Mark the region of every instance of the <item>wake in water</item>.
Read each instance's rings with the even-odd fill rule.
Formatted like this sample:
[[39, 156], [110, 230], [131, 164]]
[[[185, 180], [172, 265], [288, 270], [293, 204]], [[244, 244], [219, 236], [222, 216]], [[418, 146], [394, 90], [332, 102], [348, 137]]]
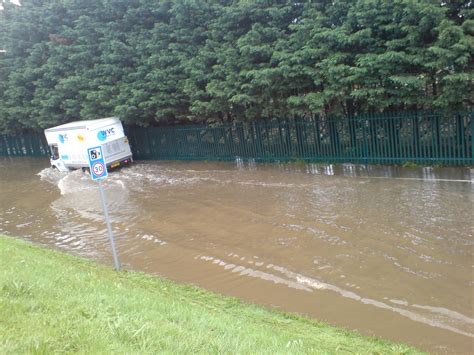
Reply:
[[227, 262], [221, 259], [210, 256], [205, 256], [199, 255], [194, 258], [222, 267], [226, 272], [237, 273], [241, 276], [246, 276], [272, 282], [276, 284], [283, 284], [291, 288], [312, 292], [317, 291], [329, 291], [334, 292], [345, 298], [348, 298], [375, 307], [392, 311], [408, 318], [414, 321], [443, 329], [472, 338], [474, 338], [474, 319], [452, 310], [440, 307], [425, 306], [415, 304], [411, 305], [406, 301], [402, 301], [393, 299], [388, 300], [392, 305], [387, 302], [364, 297], [353, 291], [348, 290], [341, 287], [293, 272], [284, 267], [271, 264], [265, 265], [262, 261], [258, 264], [251, 260], [246, 263], [250, 265], [243, 265], [245, 258], [230, 252], [229, 256], [239, 258], [240, 262], [231, 261]]
[[58, 187], [62, 196], [67, 194], [75, 193], [94, 188], [90, 176], [80, 170], [76, 170], [69, 172], [61, 172], [56, 169], [50, 168], [46, 168], [42, 170], [36, 175], [40, 176], [41, 180], [48, 182]]
[[[103, 182], [108, 189], [112, 189], [119, 188], [133, 192], [141, 193], [161, 187], [181, 185], [188, 185], [210, 180], [210, 178], [203, 176], [196, 176], [194, 171], [185, 172], [172, 169], [161, 168], [155, 165], [141, 164], [135, 164], [135, 165], [111, 172]], [[52, 168], [45, 168], [37, 174], [42, 180], [50, 183], [58, 187], [62, 195], [77, 193], [96, 189], [97, 183], [91, 180], [90, 175], [79, 170], [64, 173]], [[220, 181], [215, 178], [215, 182]]]
[[[289, 164], [248, 166], [242, 162], [236, 164], [216, 163], [159, 162], [138, 164], [112, 173], [104, 180], [114, 231], [124, 259], [131, 267], [166, 275], [165, 268], [184, 275], [198, 284], [214, 277], [216, 289], [244, 288], [246, 284], [280, 288], [286, 286], [288, 294], [298, 293], [309, 306], [304, 312], [318, 315], [317, 307], [342, 308], [347, 304], [367, 311], [367, 329], [378, 329], [372, 319], [390, 311], [404, 322], [415, 323], [434, 338], [441, 328], [447, 338], [467, 337], [470, 342], [474, 335], [474, 320], [468, 295], [472, 290], [472, 227], [469, 223], [473, 198], [473, 184], [448, 181], [470, 179], [470, 170], [385, 168], [315, 164], [293, 167]], [[60, 191], [48, 204], [48, 212], [57, 225], [40, 227], [49, 231], [44, 237], [62, 248], [88, 256], [98, 249], [100, 257], [109, 256], [106, 232], [97, 184], [81, 171], [62, 173], [48, 168], [38, 172], [42, 185], [51, 184], [48, 190]], [[21, 230], [32, 229], [24, 220], [16, 223]], [[196, 274], [195, 267], [213, 271], [208, 274]], [[291, 305], [291, 299], [283, 300], [279, 306]]]

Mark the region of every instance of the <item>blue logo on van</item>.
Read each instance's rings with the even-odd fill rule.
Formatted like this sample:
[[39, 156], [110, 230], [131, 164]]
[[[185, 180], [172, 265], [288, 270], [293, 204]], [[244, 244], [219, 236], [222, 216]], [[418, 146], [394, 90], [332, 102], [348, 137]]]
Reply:
[[110, 128], [108, 129], [99, 131], [97, 135], [99, 141], [104, 141], [110, 136], [115, 135], [115, 131], [114, 128]]
[[61, 144], [64, 144], [65, 140], [67, 140], [67, 135], [65, 135], [59, 134], [59, 140]]
[[101, 141], [105, 141], [107, 137], [107, 133], [106, 132], [102, 130], [103, 131], [99, 131], [97, 135], [97, 136], [100, 142]]

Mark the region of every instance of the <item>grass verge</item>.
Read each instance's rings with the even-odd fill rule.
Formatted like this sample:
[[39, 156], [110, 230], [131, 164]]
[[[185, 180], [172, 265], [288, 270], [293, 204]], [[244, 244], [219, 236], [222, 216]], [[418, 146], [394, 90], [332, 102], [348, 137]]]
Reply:
[[236, 299], [222, 296], [191, 286], [182, 285], [138, 272], [116, 272], [104, 266], [56, 251], [44, 249], [9, 237], [0, 237], [0, 353], [55, 353], [59, 352], [100, 353], [153, 353], [157, 352], [178, 353], [327, 353], [347, 352], [366, 353], [417, 353], [415, 349], [377, 339], [364, 337], [352, 332], [340, 330], [300, 316], [284, 314], [243, 303]]

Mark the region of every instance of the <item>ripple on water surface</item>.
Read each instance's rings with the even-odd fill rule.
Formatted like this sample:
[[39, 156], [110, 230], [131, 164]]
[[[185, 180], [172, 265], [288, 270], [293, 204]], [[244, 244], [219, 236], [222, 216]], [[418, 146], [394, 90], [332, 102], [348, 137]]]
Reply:
[[[382, 168], [352, 165], [262, 165], [240, 161], [235, 165], [224, 163], [155, 163], [139, 164], [111, 173], [105, 182], [111, 219], [123, 262], [130, 267], [163, 274], [174, 279], [193, 282], [215, 290], [313, 315], [343, 326], [404, 341], [436, 351], [444, 347], [463, 353], [472, 344], [474, 329], [472, 302], [473, 281], [472, 276], [473, 237], [472, 212], [474, 190], [469, 169], [420, 169]], [[0, 214], [0, 232], [17, 235], [104, 261], [111, 262], [97, 184], [79, 170], [65, 174], [46, 168], [34, 167], [18, 182], [3, 175]], [[34, 192], [34, 200], [25, 193], [11, 194], [21, 182]], [[380, 316], [387, 313], [395, 315], [387, 323], [386, 330], [380, 327]], [[365, 317], [349, 317], [349, 312], [359, 310]], [[262, 290], [273, 293], [262, 298]], [[416, 332], [425, 335], [417, 342]]]

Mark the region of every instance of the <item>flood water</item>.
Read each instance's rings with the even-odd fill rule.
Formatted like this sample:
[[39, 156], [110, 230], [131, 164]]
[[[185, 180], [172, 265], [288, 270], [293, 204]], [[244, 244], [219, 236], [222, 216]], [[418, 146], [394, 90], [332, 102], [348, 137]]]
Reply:
[[[183, 162], [139, 162], [129, 168], [112, 173], [104, 183], [109, 201], [109, 209], [121, 261], [125, 268], [146, 271], [181, 282], [192, 283], [220, 293], [239, 297], [247, 301], [287, 311], [301, 313], [344, 328], [407, 343], [434, 353], [473, 353], [474, 325], [473, 295], [474, 213], [474, 172], [468, 168], [445, 169], [315, 165], [263, 165], [238, 161], [233, 163]], [[0, 160], [0, 234], [12, 235], [113, 265], [97, 185], [79, 171], [66, 174], [50, 170], [46, 159], [17, 158]]]

